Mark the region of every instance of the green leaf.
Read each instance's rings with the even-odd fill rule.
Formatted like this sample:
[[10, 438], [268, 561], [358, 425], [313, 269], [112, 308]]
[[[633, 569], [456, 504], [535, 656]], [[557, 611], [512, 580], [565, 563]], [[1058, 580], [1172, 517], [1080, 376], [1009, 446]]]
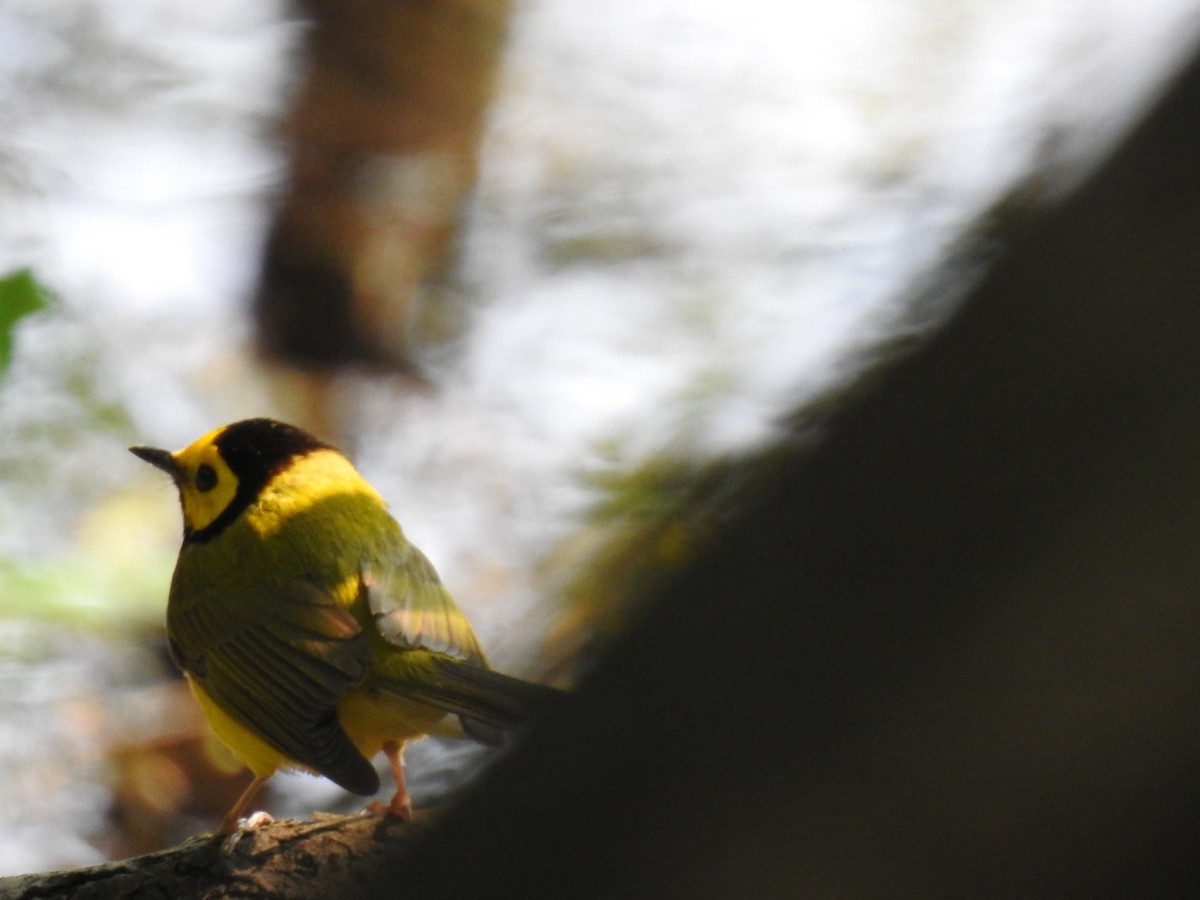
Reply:
[[30, 268], [24, 268], [0, 278], [0, 375], [7, 369], [11, 357], [14, 328], [21, 318], [44, 309], [51, 304], [50, 293], [38, 283]]

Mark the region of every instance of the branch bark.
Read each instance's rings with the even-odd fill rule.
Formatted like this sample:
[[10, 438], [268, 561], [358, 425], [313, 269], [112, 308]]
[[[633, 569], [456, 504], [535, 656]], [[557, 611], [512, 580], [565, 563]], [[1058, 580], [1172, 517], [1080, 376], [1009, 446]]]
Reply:
[[320, 816], [309, 822], [285, 821], [269, 823], [241, 836], [230, 850], [223, 847], [224, 837], [203, 834], [167, 850], [109, 864], [53, 873], [0, 878], [0, 900], [92, 900], [134, 897], [170, 897], [176, 900], [216, 900], [220, 898], [260, 898], [264, 900], [290, 900], [349, 895], [361, 887], [363, 868], [402, 852], [422, 826], [372, 814], [350, 816]]

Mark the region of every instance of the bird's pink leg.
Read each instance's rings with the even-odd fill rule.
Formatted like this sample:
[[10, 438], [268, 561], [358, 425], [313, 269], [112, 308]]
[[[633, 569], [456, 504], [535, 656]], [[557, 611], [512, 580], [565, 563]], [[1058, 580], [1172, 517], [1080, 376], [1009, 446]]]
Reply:
[[261, 788], [272, 775], [257, 775], [243, 792], [225, 817], [218, 831], [222, 835], [230, 835], [239, 830], [239, 823], [244, 813]]
[[387, 813], [404, 821], [409, 821], [412, 817], [412, 806], [407, 790], [402, 756], [403, 746], [402, 742], [388, 741], [382, 748], [388, 759], [395, 779], [396, 791], [387, 809]]

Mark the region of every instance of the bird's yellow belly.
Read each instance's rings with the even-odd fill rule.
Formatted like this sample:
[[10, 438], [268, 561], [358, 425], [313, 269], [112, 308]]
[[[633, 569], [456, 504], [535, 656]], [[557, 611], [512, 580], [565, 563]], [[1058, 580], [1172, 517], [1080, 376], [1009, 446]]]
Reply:
[[440, 732], [439, 726], [447, 717], [445, 711], [389, 693], [363, 688], [349, 691], [338, 703], [338, 718], [347, 735], [365, 757], [371, 759], [388, 742], [402, 743], [410, 739]]
[[217, 736], [234, 755], [258, 776], [268, 776], [280, 768], [291, 768], [297, 765], [225, 712], [189, 674], [188, 682], [209, 724]]
[[[366, 759], [372, 759], [388, 741], [401, 743], [414, 738], [441, 732], [446, 713], [433, 707], [390, 694], [359, 688], [348, 693], [338, 704], [338, 718], [348, 736]], [[280, 752], [224, 711], [190, 675], [189, 684], [215, 734], [239, 760], [259, 776], [268, 776], [280, 769], [308, 769]], [[456, 720], [447, 730], [452, 734], [456, 731]]]

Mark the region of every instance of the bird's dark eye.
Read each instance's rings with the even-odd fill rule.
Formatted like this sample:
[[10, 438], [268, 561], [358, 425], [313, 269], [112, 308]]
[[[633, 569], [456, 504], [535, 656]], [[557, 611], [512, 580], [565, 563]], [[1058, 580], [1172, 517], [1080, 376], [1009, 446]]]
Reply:
[[218, 480], [216, 471], [209, 464], [202, 464], [197, 468], [195, 479], [195, 486], [198, 491], [203, 492], [207, 492], [216, 486]]

